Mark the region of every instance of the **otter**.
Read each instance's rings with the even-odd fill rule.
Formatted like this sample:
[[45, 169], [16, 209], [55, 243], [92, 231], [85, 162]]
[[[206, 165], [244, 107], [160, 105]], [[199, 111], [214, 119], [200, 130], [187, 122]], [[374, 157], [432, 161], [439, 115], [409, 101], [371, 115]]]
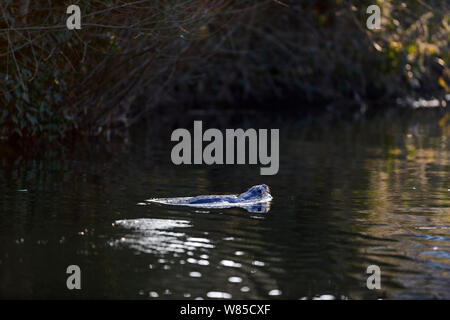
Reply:
[[268, 204], [273, 198], [270, 193], [270, 189], [267, 185], [263, 184], [261, 185], [257, 185], [250, 188], [244, 193], [232, 195], [203, 195], [192, 197], [164, 198], [157, 198], [146, 200], [148, 202], [158, 203], [162, 204], [188, 206], [204, 208], [220, 208], [241, 207], [253, 212], [267, 212], [270, 206], [260, 204]]

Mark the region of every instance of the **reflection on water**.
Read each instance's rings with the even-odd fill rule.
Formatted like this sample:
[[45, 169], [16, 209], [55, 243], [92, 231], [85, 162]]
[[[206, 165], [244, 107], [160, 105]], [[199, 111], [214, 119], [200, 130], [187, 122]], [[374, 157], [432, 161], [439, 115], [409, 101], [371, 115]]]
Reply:
[[[366, 120], [350, 121], [285, 121], [266, 123], [265, 118], [203, 119], [205, 125], [220, 128], [280, 128], [280, 170], [276, 176], [260, 176], [258, 166], [173, 166], [170, 160], [170, 126], [141, 125], [121, 151], [113, 147], [107, 151], [94, 147], [62, 159], [0, 159], [0, 298], [85, 298], [236, 299], [247, 298], [292, 299], [429, 298], [450, 298], [450, 116], [439, 110], [416, 110], [411, 113], [391, 114]], [[274, 200], [269, 208], [196, 208], [142, 203], [143, 199], [156, 195], [183, 197], [190, 195], [235, 193], [262, 182], [270, 185]], [[81, 266], [83, 290], [76, 293], [66, 289], [66, 267], [72, 264]], [[366, 268], [374, 263], [381, 268], [381, 290], [368, 290]], [[187, 123], [177, 126], [188, 127], [192, 119], [186, 119]]]
[[186, 238], [185, 233], [172, 231], [175, 228], [182, 228], [191, 227], [190, 222], [185, 220], [145, 219], [132, 219], [130, 220], [119, 220], [115, 222], [115, 225], [130, 229], [132, 229], [134, 232], [115, 241], [111, 245], [126, 245], [131, 248], [146, 253], [158, 252], [162, 253], [177, 252], [181, 253], [187, 250], [191, 250], [196, 247], [198, 243]]
[[[247, 202], [231, 203], [225, 202], [221, 203], [217, 203], [213, 205], [210, 204], [206, 205], [183, 205], [189, 207], [196, 207], [204, 210], [197, 210], [197, 212], [211, 212], [204, 209], [210, 209], [214, 210], [218, 209], [241, 208], [251, 213], [266, 213], [270, 211], [270, 201], [265, 202]], [[155, 203], [171, 205], [171, 203], [167, 202], [168, 199], [151, 199], [147, 201], [146, 199], [147, 203], [138, 203], [138, 205], [146, 205], [151, 203]], [[181, 197], [175, 199], [191, 199], [187, 198]]]

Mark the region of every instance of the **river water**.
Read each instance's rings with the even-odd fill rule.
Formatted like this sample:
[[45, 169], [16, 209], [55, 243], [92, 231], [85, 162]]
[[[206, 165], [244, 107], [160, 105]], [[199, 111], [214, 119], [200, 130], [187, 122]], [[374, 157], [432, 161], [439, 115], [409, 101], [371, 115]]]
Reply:
[[[146, 299], [244, 298], [295, 299], [331, 298], [342, 299], [373, 299], [450, 298], [450, 117], [441, 111], [417, 110], [405, 112], [392, 112], [368, 119], [348, 120], [317, 119], [248, 115], [220, 117], [202, 114], [187, 114], [181, 122], [151, 121], [135, 126], [125, 142], [86, 144], [61, 156], [52, 155], [29, 158], [0, 155], [0, 298], [107, 298]], [[260, 176], [259, 165], [195, 166], [175, 166], [170, 162], [171, 132], [178, 127], [192, 127], [194, 119], [203, 119], [203, 127], [232, 128], [280, 128], [280, 169], [276, 176]], [[141, 204], [144, 200], [154, 197], [193, 196], [203, 194], [241, 193], [254, 184], [269, 184], [274, 198], [267, 213], [249, 212], [241, 208], [203, 209]], [[366, 268], [371, 265], [379, 266], [381, 273], [381, 290], [368, 290]], [[78, 265], [81, 270], [81, 290], [67, 290], [68, 265]]]

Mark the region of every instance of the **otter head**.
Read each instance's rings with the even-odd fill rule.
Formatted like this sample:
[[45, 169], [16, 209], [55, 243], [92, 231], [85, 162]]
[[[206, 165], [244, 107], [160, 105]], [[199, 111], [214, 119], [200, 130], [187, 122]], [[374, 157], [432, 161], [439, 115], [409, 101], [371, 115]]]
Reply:
[[267, 197], [271, 197], [270, 193], [270, 189], [267, 185], [263, 184], [261, 185], [257, 185], [252, 187], [245, 192], [239, 195], [239, 196], [242, 200], [246, 200], [261, 199]]

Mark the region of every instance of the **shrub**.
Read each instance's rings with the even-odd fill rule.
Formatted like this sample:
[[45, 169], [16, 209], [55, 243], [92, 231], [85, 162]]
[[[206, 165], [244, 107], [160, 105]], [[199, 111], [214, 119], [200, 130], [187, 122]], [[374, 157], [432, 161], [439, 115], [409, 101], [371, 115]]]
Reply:
[[60, 139], [71, 133], [94, 135], [115, 133], [117, 129], [131, 125], [157, 106], [184, 102], [189, 105], [193, 100], [206, 106], [220, 102], [228, 104], [248, 99], [262, 101], [268, 97], [284, 98], [287, 93], [300, 96], [308, 100], [345, 100], [370, 101], [392, 97], [442, 95], [449, 91], [449, 19], [447, 2], [414, 0], [406, 2], [376, 1], [382, 9], [382, 30], [370, 31], [365, 28], [366, 8], [374, 1], [326, 0], [322, 1], [292, 0], [215, 0], [93, 1], [76, 1], [82, 10], [82, 30], [68, 31], [65, 25], [67, 7], [72, 1], [50, 1], [41, 2], [3, 0], [0, 18], [0, 137], [40, 138], [51, 141]]

